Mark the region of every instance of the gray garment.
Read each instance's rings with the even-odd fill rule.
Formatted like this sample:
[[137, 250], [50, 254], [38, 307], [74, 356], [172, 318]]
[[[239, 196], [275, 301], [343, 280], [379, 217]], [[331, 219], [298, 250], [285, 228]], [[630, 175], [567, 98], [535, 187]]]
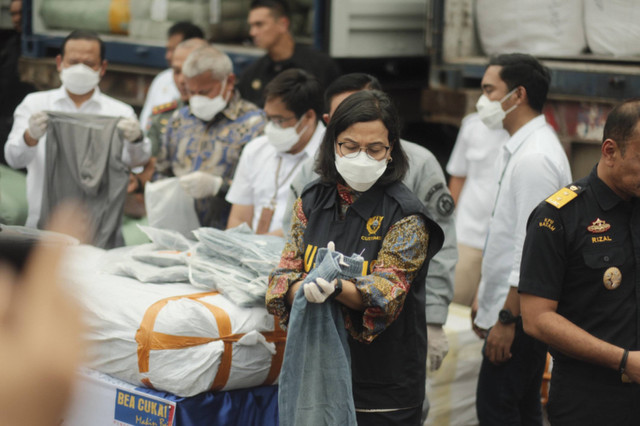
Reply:
[[[278, 401], [280, 426], [302, 426], [329, 425], [356, 426], [356, 416], [353, 396], [350, 352], [340, 303], [330, 299], [322, 303], [308, 303], [301, 286], [295, 296], [291, 311], [287, 334], [287, 339], [279, 384]], [[320, 277], [330, 281], [336, 278], [347, 279], [361, 276], [364, 258], [356, 254], [347, 257], [335, 251], [330, 251], [326, 248], [320, 248], [316, 259], [317, 265], [304, 279], [302, 284], [309, 283]]]
[[[444, 174], [440, 165], [434, 155], [426, 149], [414, 143], [401, 140], [402, 147], [409, 160], [409, 170], [403, 182], [425, 205], [427, 213], [442, 229], [445, 236], [445, 240], [441, 250], [431, 260], [426, 281], [426, 316], [428, 324], [444, 324], [447, 318], [448, 307], [453, 297], [454, 272], [457, 261], [457, 251], [455, 227], [453, 214], [454, 204], [446, 183]], [[294, 202], [301, 194], [304, 187], [309, 183], [319, 177], [313, 170], [314, 159], [309, 159], [302, 164], [301, 169], [291, 184], [287, 204], [287, 209], [292, 212]], [[285, 214], [283, 222], [283, 231], [286, 239], [290, 231], [291, 221], [291, 214]]]
[[124, 242], [121, 232], [122, 215], [129, 175], [128, 168], [122, 161], [123, 139], [117, 130], [117, 124], [121, 118], [85, 114], [69, 113], [47, 111], [49, 118], [46, 149], [45, 178], [40, 218], [38, 227], [43, 228], [51, 212], [58, 204], [66, 199], [73, 199], [82, 202], [89, 215], [92, 244], [98, 247], [109, 248], [120, 246]]

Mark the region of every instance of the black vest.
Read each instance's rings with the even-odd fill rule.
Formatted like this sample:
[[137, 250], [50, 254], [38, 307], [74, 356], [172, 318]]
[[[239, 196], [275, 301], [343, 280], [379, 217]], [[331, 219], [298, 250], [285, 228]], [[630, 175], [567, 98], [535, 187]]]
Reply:
[[[418, 214], [424, 216], [429, 233], [428, 257], [411, 285], [399, 317], [371, 343], [362, 343], [349, 337], [354, 398], [356, 409], [407, 408], [417, 406], [423, 402], [426, 376], [426, 356], [427, 346], [425, 304], [425, 281], [429, 260], [442, 247], [443, 233], [440, 227], [425, 214], [424, 207], [417, 197], [402, 183], [394, 183], [387, 186], [375, 185], [359, 197], [348, 209], [344, 221], [339, 218], [339, 197], [336, 185], [315, 181], [307, 186], [301, 196], [303, 209], [308, 222], [304, 235], [304, 265], [307, 272], [313, 267], [318, 247], [325, 247], [329, 241], [334, 241], [336, 250], [348, 255], [359, 252], [364, 258], [363, 276], [371, 273], [372, 262], [376, 259], [384, 238], [391, 226], [407, 216]], [[362, 326], [362, 313], [345, 308], [355, 327]]]

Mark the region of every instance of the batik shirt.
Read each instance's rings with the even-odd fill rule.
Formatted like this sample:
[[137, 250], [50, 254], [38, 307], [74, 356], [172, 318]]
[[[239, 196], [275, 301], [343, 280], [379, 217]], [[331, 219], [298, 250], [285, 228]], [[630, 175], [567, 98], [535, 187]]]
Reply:
[[[424, 219], [418, 215], [410, 215], [396, 222], [385, 235], [371, 274], [356, 278], [355, 284], [362, 297], [365, 308], [362, 317], [362, 324], [354, 324], [348, 314], [348, 308], [344, 307], [345, 326], [354, 339], [365, 342], [371, 342], [397, 318], [401, 311], [411, 283], [417, 275], [426, 257], [429, 237]], [[294, 205], [291, 233], [285, 245], [278, 268], [271, 273], [266, 299], [267, 310], [280, 318], [281, 326], [285, 328], [288, 322], [290, 308], [285, 300], [289, 287], [306, 276], [304, 265], [304, 234], [307, 223], [300, 197]], [[338, 185], [338, 191], [342, 216], [359, 195], [346, 186]]]
[[237, 166], [241, 151], [245, 144], [262, 133], [266, 122], [266, 118], [263, 111], [253, 104], [241, 98], [236, 90], [226, 108], [208, 123], [194, 116], [187, 105], [176, 111], [168, 123], [165, 136], [157, 159], [156, 170], [159, 177], [180, 176], [199, 170], [222, 177], [227, 181], [231, 180]]

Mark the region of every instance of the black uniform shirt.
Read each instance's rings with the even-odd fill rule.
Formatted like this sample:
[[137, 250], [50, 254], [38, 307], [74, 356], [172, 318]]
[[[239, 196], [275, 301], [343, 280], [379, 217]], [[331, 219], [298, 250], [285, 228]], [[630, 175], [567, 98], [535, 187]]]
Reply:
[[263, 91], [266, 85], [277, 75], [284, 70], [292, 68], [300, 68], [314, 75], [320, 83], [322, 88], [326, 88], [332, 81], [340, 75], [340, 70], [336, 63], [327, 55], [308, 46], [300, 44], [296, 44], [294, 50], [293, 56], [283, 61], [274, 62], [267, 54], [260, 58], [247, 67], [247, 69], [241, 75], [237, 86], [243, 98], [257, 105], [262, 107], [264, 103], [263, 95]]
[[[640, 203], [636, 197], [626, 202], [618, 196], [599, 178], [594, 167], [590, 175], [567, 187], [578, 193], [577, 197], [558, 208], [544, 201], [530, 214], [524, 247], [519, 287], [519, 291], [558, 301], [557, 312], [578, 326], [600, 339], [630, 350], [640, 349], [638, 343], [640, 295]], [[557, 362], [575, 364], [579, 362], [559, 353], [552, 352]]]

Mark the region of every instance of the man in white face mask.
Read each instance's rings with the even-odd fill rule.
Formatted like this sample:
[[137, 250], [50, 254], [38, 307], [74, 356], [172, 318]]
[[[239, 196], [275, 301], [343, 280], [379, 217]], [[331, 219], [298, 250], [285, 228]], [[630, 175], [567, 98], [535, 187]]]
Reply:
[[224, 199], [234, 174], [242, 150], [246, 144], [262, 132], [266, 123], [264, 112], [253, 104], [243, 99], [235, 88], [235, 77], [231, 60], [226, 54], [211, 46], [204, 46], [191, 52], [181, 67], [190, 103], [174, 113], [167, 126], [156, 164], [156, 179], [175, 176], [179, 177], [181, 186], [195, 201], [196, 210], [201, 225], [225, 229], [231, 205]]
[[98, 83], [106, 71], [107, 63], [105, 56], [104, 44], [94, 32], [77, 30], [68, 35], [62, 43], [61, 52], [56, 58], [57, 67], [63, 85], [57, 89], [33, 93], [27, 96], [14, 112], [14, 123], [5, 147], [5, 155], [10, 167], [27, 169], [27, 196], [29, 211], [26, 225], [33, 227], [37, 225], [40, 215], [45, 169], [45, 149], [48, 118], [46, 111], [67, 112], [123, 117], [118, 124], [120, 134], [125, 141], [121, 160], [127, 165], [133, 167], [144, 164], [148, 160], [150, 153], [150, 144], [142, 139], [142, 132], [134, 111], [130, 106], [103, 94], [98, 87]]
[[231, 228], [246, 222], [258, 233], [270, 233], [282, 236], [282, 223], [284, 216], [291, 213], [285, 210], [289, 185], [305, 160], [313, 158], [322, 140], [325, 127], [320, 121], [323, 104], [322, 89], [319, 82], [312, 74], [294, 67], [279, 74], [265, 87], [265, 111], [269, 121], [266, 126], [264, 136], [260, 136], [249, 143], [243, 152], [230, 190], [226, 198], [232, 205], [227, 227]]
[[493, 58], [482, 79], [483, 94], [477, 106], [480, 119], [489, 127], [496, 128], [503, 126], [510, 137], [497, 154], [498, 193], [494, 206], [483, 256], [481, 279], [473, 312], [473, 329], [480, 337], [486, 339], [477, 390], [476, 409], [482, 425], [528, 424], [542, 424], [540, 400], [540, 388], [546, 357], [546, 346], [523, 332], [518, 291], [521, 259], [528, 217], [536, 205], [571, 181], [570, 167], [565, 152], [554, 131], [546, 121], [542, 111], [549, 87], [550, 77], [548, 70], [533, 57], [523, 54], [508, 54]]

